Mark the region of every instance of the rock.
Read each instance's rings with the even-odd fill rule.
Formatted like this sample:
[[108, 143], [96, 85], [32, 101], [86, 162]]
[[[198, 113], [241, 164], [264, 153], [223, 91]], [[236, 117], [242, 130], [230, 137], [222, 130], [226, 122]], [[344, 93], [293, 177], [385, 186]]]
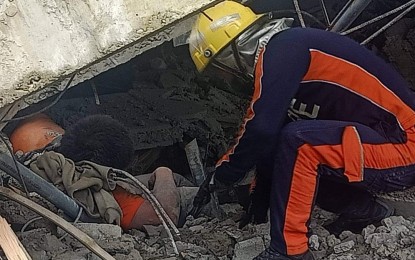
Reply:
[[149, 237], [156, 237], [160, 236], [161, 233], [163, 228], [160, 224], [160, 226], [147, 225], [143, 225], [144, 229]]
[[375, 233], [367, 236], [366, 240], [365, 238], [365, 243], [370, 245], [370, 247], [374, 249], [379, 248], [382, 244], [393, 243], [395, 242], [394, 239], [393, 235], [392, 235], [388, 233]]
[[[77, 223], [73, 225], [93, 238], [99, 240], [110, 238], [113, 239], [117, 239], [121, 237], [121, 235], [122, 231], [120, 226], [109, 224], [86, 223], [85, 223]], [[58, 230], [58, 234], [64, 231], [61, 231], [63, 230], [59, 231]]]
[[188, 227], [199, 225], [203, 223], [207, 222], [207, 218], [203, 217], [202, 217], [195, 219], [191, 216], [188, 216], [186, 219], [185, 225], [183, 226]]
[[339, 238], [338, 240], [334, 235], [329, 235], [326, 240], [327, 241], [327, 245], [330, 247], [333, 247], [341, 242]]
[[240, 242], [235, 245], [233, 260], [251, 260], [262, 252], [265, 248], [263, 240], [259, 237], [256, 237], [251, 239], [243, 241]]
[[318, 251], [316, 250], [318, 250], [320, 245], [318, 236], [316, 235], [312, 235], [311, 237], [310, 235], [309, 241], [309, 245], [310, 249]]
[[55, 235], [53, 235], [43, 228], [40, 229], [37, 229], [26, 231], [20, 234], [21, 238], [21, 241], [27, 250], [31, 250], [32, 249], [36, 251], [45, 251], [49, 254], [59, 254], [64, 252], [68, 250], [70, 247], [58, 239]]
[[369, 235], [374, 233], [376, 229], [377, 228], [373, 225], [370, 225], [368, 226], [362, 230], [362, 234], [365, 240], [366, 240]]
[[41, 250], [39, 251], [33, 250], [29, 248], [27, 248], [27, 250], [29, 254], [32, 258], [32, 259], [41, 260], [47, 260], [50, 258], [47, 255], [45, 250]]
[[199, 232], [205, 228], [201, 225], [195, 225], [197, 226], [192, 226], [188, 228], [193, 232]]
[[147, 235], [146, 234], [146, 233], [136, 229], [131, 229], [133, 230], [130, 230], [131, 237], [132, 235], [136, 240], [143, 241]]
[[355, 246], [355, 242], [353, 241], [348, 241], [339, 244], [335, 246], [334, 247], [334, 251], [336, 254], [343, 253], [349, 251]]
[[357, 234], [355, 234], [350, 231], [346, 230], [347, 231], [343, 231], [339, 236], [339, 238], [342, 242], [343, 241], [350, 238], [354, 239], [356, 235]]
[[143, 260], [140, 253], [135, 249], [133, 249], [130, 254], [126, 255], [122, 254], [118, 254], [114, 255], [114, 258], [118, 260]]
[[127, 255], [131, 253], [134, 248], [134, 240], [132, 239], [125, 239], [123, 238], [122, 240], [118, 239], [102, 240], [98, 240], [97, 243], [106, 251], [111, 254], [123, 254]]
[[352, 254], [348, 254], [340, 256], [336, 255], [337, 254], [333, 254], [328, 257], [329, 260], [353, 260], [357, 258]]

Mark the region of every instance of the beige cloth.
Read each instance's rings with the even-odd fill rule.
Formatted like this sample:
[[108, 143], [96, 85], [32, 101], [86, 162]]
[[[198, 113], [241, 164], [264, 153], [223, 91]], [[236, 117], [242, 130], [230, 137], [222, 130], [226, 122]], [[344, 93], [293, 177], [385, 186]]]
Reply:
[[43, 154], [30, 164], [30, 169], [59, 188], [66, 193], [84, 208], [88, 215], [95, 218], [102, 217], [108, 223], [119, 225], [122, 214], [121, 210], [111, 192], [116, 187], [116, 182], [113, 180], [114, 174], [109, 167], [102, 166], [88, 161], [83, 161], [75, 163], [71, 160], [66, 158], [61, 154], [51, 151]]
[[[135, 183], [129, 179], [122, 179], [118, 178], [115, 182], [116, 173], [109, 167], [103, 166], [87, 161], [82, 161], [75, 163], [71, 160], [66, 158], [61, 154], [53, 151], [48, 151], [38, 156], [34, 161], [29, 164], [31, 170], [46, 180], [52, 183], [62, 191], [66, 193], [85, 209], [88, 215], [95, 218], [101, 217], [108, 223], [119, 225], [122, 214], [120, 207], [114, 198], [111, 192], [117, 184], [132, 194], [144, 196], [143, 191], [136, 187]], [[176, 185], [179, 188], [181, 209], [186, 217], [190, 209], [193, 198], [198, 190], [192, 183], [177, 173], [173, 173], [173, 177]], [[150, 190], [154, 184], [154, 173], [134, 176]]]

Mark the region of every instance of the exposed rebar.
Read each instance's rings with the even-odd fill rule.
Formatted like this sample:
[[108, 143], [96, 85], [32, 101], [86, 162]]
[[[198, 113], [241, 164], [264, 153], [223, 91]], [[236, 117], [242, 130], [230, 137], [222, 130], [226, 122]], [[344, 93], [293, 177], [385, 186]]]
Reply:
[[320, 0], [320, 4], [323, 11], [324, 17], [327, 24], [327, 27], [331, 26], [331, 24], [327, 9], [325, 4], [324, 0]]
[[302, 14], [299, 4], [298, 0], [293, 0], [293, 1], [297, 15], [299, 19], [301, 25], [304, 29], [306, 27]]
[[406, 8], [407, 7], [412, 6], [410, 5], [415, 4], [415, 0], [412, 0], [407, 3], [392, 10], [383, 14], [363, 23], [348, 30], [341, 33], [342, 35], [346, 35], [356, 31], [365, 27], [371, 24], [381, 20]]
[[379, 35], [381, 33], [387, 29], [399, 20], [409, 12], [415, 8], [415, 4], [414, 4], [400, 14], [385, 25], [369, 37], [360, 44], [364, 45], [367, 44], [369, 42]]

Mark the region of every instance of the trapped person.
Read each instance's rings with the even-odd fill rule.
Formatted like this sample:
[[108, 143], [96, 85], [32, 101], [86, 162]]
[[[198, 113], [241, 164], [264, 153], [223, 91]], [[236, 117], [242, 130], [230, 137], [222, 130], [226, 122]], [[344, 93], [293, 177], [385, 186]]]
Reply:
[[[45, 173], [45, 165], [56, 165], [57, 160], [59, 165], [55, 166], [64, 169], [72, 169], [67, 174], [71, 174], [72, 187], [76, 186], [78, 181], [86, 181], [78, 179], [72, 180], [80, 175], [72, 170], [86, 164], [87, 171], [82, 172], [91, 174], [90, 168], [97, 169], [97, 173], [92, 171], [93, 176], [106, 173], [99, 173], [100, 169], [106, 170], [103, 166], [121, 169], [125, 169], [132, 160], [134, 150], [126, 128], [118, 121], [106, 115], [92, 115], [81, 119], [66, 130], [57, 125], [51, 118], [44, 114], [40, 114], [21, 122], [14, 130], [10, 138], [15, 153], [26, 154], [32, 151], [44, 149], [54, 142], [61, 142], [53, 148], [57, 152], [61, 153], [65, 158], [53, 152], [46, 152], [29, 166], [36, 172], [46, 176], [50, 179], [65, 178], [61, 176], [51, 176], [52, 173]], [[168, 167], [159, 167], [153, 173], [142, 175], [136, 177], [151, 190], [153, 194], [158, 200], [174, 223], [179, 226], [183, 224], [191, 205], [192, 200], [199, 189], [182, 176], [172, 172]], [[119, 223], [124, 230], [135, 228], [142, 229], [144, 225], [157, 225], [161, 224], [150, 202], [142, 196], [131, 192], [116, 184], [115, 189], [110, 191], [119, 207], [118, 209], [122, 214]], [[105, 206], [115, 208], [113, 204], [107, 201]], [[81, 164], [82, 160], [98, 164], [92, 165], [87, 163]], [[97, 185], [95, 179], [90, 185]], [[117, 217], [107, 217], [112, 220]]]
[[270, 247], [254, 259], [315, 259], [308, 248], [308, 225], [315, 201], [325, 209], [338, 213], [340, 217], [329, 227], [336, 232], [347, 229], [358, 230], [393, 214], [393, 210], [375, 199], [371, 192], [388, 192], [405, 189], [415, 185], [415, 98], [405, 80], [389, 65], [363, 46], [344, 36], [323, 30], [308, 28], [290, 28], [291, 19], [275, 19], [267, 15], [257, 15], [247, 7], [232, 1], [224, 1], [202, 12], [196, 21], [189, 39], [189, 51], [198, 71], [221, 70], [243, 79], [253, 81], [253, 95], [235, 145], [218, 161], [213, 179], [205, 181], [193, 203], [206, 203], [206, 194], [222, 186], [229, 186], [238, 182], [250, 170], [256, 166], [270, 165], [267, 170], [262, 169], [260, 174], [268, 175], [271, 187], [270, 196], [271, 240]]

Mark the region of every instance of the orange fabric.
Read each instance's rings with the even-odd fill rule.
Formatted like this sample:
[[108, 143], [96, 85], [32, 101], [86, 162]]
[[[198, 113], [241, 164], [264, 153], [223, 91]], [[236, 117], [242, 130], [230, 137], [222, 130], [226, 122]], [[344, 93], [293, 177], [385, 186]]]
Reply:
[[43, 114], [39, 114], [32, 117], [22, 121], [16, 128], [10, 136], [10, 140], [13, 146], [13, 151], [16, 152], [20, 150], [24, 152], [24, 153], [43, 148], [51, 142], [58, 136], [63, 134], [64, 130], [50, 119], [47, 115]]
[[354, 126], [349, 126], [344, 128], [342, 139], [342, 143], [344, 160], [345, 164], [344, 169], [344, 175], [348, 178], [349, 182], [358, 182], [363, 180], [363, 165], [364, 161], [363, 154], [363, 149], [360, 138], [359, 134]]
[[143, 203], [144, 202], [144, 198], [138, 195], [132, 194], [127, 191], [124, 189], [118, 186], [116, 186], [115, 190], [111, 191], [115, 199], [119, 205], [121, 209], [123, 215], [122, 216], [120, 226], [125, 230], [129, 229], [132, 221], [137, 211]]
[[313, 196], [315, 193], [317, 178], [317, 167], [321, 158], [313, 147], [307, 144], [299, 147], [298, 154], [293, 173], [291, 187], [288, 204], [287, 204], [285, 220], [283, 233], [287, 248], [287, 255], [294, 255], [301, 254], [308, 250], [308, 239], [306, 235], [308, 229], [307, 226], [307, 222], [311, 215]]
[[[374, 76], [362, 68], [354, 64], [342, 59], [317, 50], [310, 50], [311, 56], [310, 67], [302, 82], [319, 81], [323, 81], [331, 83], [347, 89], [367, 99], [395, 115], [397, 119], [404, 129], [408, 129], [415, 125], [415, 115], [413, 110], [385, 86]], [[344, 72], [341, 74], [338, 72]]]

